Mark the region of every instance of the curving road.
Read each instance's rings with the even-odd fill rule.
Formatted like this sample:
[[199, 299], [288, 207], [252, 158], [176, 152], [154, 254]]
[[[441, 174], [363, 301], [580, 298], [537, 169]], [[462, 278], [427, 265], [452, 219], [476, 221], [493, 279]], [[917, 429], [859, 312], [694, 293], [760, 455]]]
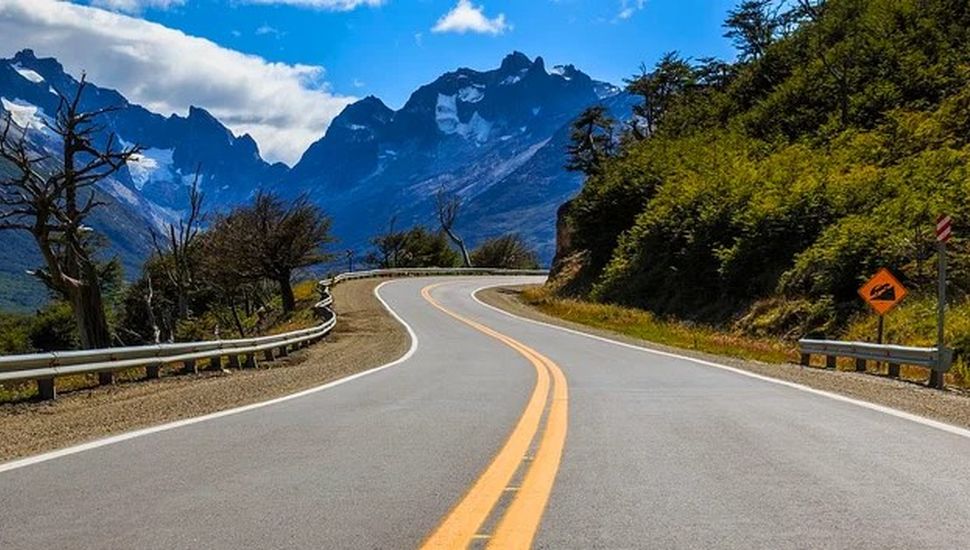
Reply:
[[970, 543], [970, 476], [966, 476], [970, 432], [688, 359], [626, 346], [515, 318], [476, 302], [472, 293], [481, 286], [529, 282], [521, 278], [404, 279], [382, 285], [379, 296], [412, 330], [413, 346], [408, 355], [392, 365], [291, 398], [0, 466], [0, 548], [415, 548], [419, 547], [566, 548], [966, 548]]

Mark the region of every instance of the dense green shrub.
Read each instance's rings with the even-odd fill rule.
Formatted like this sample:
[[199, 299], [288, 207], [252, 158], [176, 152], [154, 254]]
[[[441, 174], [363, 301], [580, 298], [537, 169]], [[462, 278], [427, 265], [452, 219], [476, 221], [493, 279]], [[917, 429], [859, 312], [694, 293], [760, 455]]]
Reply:
[[[956, 237], [951, 244], [952, 286], [959, 296], [970, 290], [970, 256], [965, 238], [970, 218], [970, 84], [970, 5], [952, 0], [829, 0], [815, 13], [790, 13], [795, 25], [788, 34], [778, 34], [763, 54], [729, 66], [726, 86], [689, 85], [670, 106], [652, 136], [624, 138], [618, 155], [603, 162], [601, 173], [589, 178], [570, 211], [576, 250], [586, 250], [596, 281], [592, 288], [593, 298], [704, 321], [736, 321], [751, 332], [794, 335], [836, 332], [861, 306], [855, 289], [879, 267], [891, 267], [913, 290], [932, 290], [935, 279], [933, 224], [938, 213], [947, 212], [956, 218]], [[697, 66], [698, 75], [712, 62]]]
[[510, 234], [486, 240], [471, 253], [472, 266], [511, 269], [539, 269], [537, 253], [519, 234]]

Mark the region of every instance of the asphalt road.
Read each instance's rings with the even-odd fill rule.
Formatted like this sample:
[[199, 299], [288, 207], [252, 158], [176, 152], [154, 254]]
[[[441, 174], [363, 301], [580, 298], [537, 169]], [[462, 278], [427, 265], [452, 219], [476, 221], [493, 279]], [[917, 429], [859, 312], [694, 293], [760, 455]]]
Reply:
[[882, 411], [685, 359], [631, 348], [511, 317], [474, 301], [472, 291], [485, 285], [522, 282], [522, 278], [403, 279], [381, 287], [381, 297], [412, 328], [417, 344], [400, 363], [301, 397], [13, 467], [0, 465], [0, 548], [414, 548], [455, 538], [472, 547], [605, 548], [970, 548], [970, 433], [944, 430]]

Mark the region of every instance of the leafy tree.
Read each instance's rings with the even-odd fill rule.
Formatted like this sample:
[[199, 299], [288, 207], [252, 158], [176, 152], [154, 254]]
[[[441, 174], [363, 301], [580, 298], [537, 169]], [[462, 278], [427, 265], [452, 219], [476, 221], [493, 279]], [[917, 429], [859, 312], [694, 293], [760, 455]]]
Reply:
[[510, 234], [487, 240], [472, 252], [472, 260], [476, 266], [494, 268], [517, 269], [539, 269], [539, 264], [536, 252], [519, 234]]
[[636, 139], [642, 139], [654, 133], [659, 126], [662, 120], [677, 98], [696, 83], [696, 78], [690, 63], [674, 51], [664, 54], [653, 70], [649, 71], [642, 65], [640, 74], [626, 81], [628, 93], [642, 97], [642, 103], [634, 107], [634, 122], [631, 126], [631, 131]]
[[88, 112], [82, 111], [80, 105], [86, 86], [84, 76], [72, 98], [61, 95], [56, 119], [47, 128], [60, 139], [59, 156], [33, 151], [28, 141], [26, 129], [17, 130], [9, 113], [0, 130], [0, 157], [14, 167], [14, 176], [0, 179], [0, 230], [22, 230], [32, 234], [46, 265], [32, 273], [56, 295], [70, 304], [78, 329], [81, 346], [87, 349], [109, 347], [112, 343], [102, 286], [106, 266], [95, 258], [97, 240], [85, 222], [93, 210], [103, 204], [96, 199], [95, 185], [122, 169], [141, 149], [137, 146], [119, 148], [114, 133], [102, 141], [98, 118], [117, 109], [107, 107]]
[[589, 176], [599, 173], [602, 162], [614, 153], [614, 129], [616, 121], [610, 117], [605, 106], [599, 105], [594, 105], [583, 111], [572, 124], [571, 137], [571, 143], [567, 150], [569, 158], [566, 168], [572, 171], [581, 172]]
[[5, 354], [24, 354], [33, 351], [28, 335], [30, 323], [30, 319], [25, 315], [5, 313], [0, 313], [0, 353]]
[[39, 311], [31, 320], [28, 336], [31, 347], [38, 351], [58, 351], [76, 349], [79, 341], [78, 329], [74, 320], [71, 305], [60, 301], [55, 301]]
[[724, 25], [727, 30], [724, 36], [730, 39], [739, 53], [739, 57], [744, 61], [760, 59], [774, 40], [783, 23], [775, 0], [746, 0], [730, 11]]
[[322, 250], [324, 246], [334, 241], [330, 232], [331, 220], [303, 194], [289, 205], [272, 193], [260, 191], [256, 196], [252, 205], [238, 208], [230, 214], [237, 232], [247, 232], [245, 237], [240, 236], [240, 251], [246, 261], [251, 262], [254, 272], [278, 284], [284, 312], [289, 313], [295, 309], [295, 299], [292, 287], [293, 271], [328, 261], [330, 256]]
[[390, 229], [372, 240], [375, 250], [366, 256], [365, 263], [380, 268], [431, 267], [454, 267], [460, 264], [462, 258], [451, 248], [448, 237], [442, 232], [432, 232], [421, 226], [402, 231], [395, 231], [393, 221]]

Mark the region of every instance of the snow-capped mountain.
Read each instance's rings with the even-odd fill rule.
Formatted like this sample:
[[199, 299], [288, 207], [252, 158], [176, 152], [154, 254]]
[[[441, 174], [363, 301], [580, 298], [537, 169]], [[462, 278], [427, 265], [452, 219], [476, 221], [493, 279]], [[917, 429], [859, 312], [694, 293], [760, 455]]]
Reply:
[[[256, 188], [274, 186], [288, 169], [283, 165], [270, 165], [260, 158], [255, 141], [247, 135], [237, 137], [205, 110], [191, 107], [187, 117], [173, 116], [165, 117], [131, 103], [118, 92], [89, 83], [82, 98], [81, 110], [88, 111], [110, 107], [118, 109], [102, 116], [97, 122], [105, 127], [101, 140], [113, 132], [123, 144], [138, 144], [144, 148], [143, 153], [112, 179], [102, 182], [97, 193], [106, 206], [95, 210], [90, 223], [108, 238], [111, 252], [118, 254], [129, 277], [135, 277], [150, 251], [150, 231], [176, 219], [187, 202], [187, 188], [200, 166], [200, 185], [206, 195], [206, 208], [218, 208], [245, 200]], [[30, 50], [23, 50], [10, 59], [0, 59], [0, 117], [10, 116], [15, 125], [28, 130], [27, 134], [34, 147], [57, 153], [60, 147], [56, 135], [45, 126], [57, 113], [61, 95], [74, 97], [79, 81], [67, 73], [54, 58], [39, 58]], [[28, 235], [5, 231], [0, 237], [5, 245], [0, 248], [0, 307], [29, 306], [43, 301], [44, 291], [24, 271], [40, 266], [41, 260]]]
[[[108, 206], [98, 209], [90, 222], [109, 239], [110, 250], [122, 258], [127, 278], [135, 277], [150, 251], [149, 231], [177, 218], [186, 205], [187, 188], [199, 166], [206, 210], [222, 209], [245, 200], [259, 188], [274, 189], [290, 197], [306, 192], [332, 216], [340, 247], [365, 252], [372, 237], [385, 229], [393, 217], [399, 229], [416, 223], [434, 226], [433, 197], [440, 188], [460, 195], [466, 200], [459, 228], [471, 245], [489, 237], [514, 231], [522, 233], [548, 262], [554, 253], [556, 208], [580, 189], [581, 177], [564, 169], [571, 120], [593, 103], [606, 105], [618, 119], [628, 116], [632, 98], [608, 83], [596, 81], [570, 65], [547, 69], [542, 59], [516, 52], [506, 57], [499, 68], [489, 71], [457, 69], [416, 90], [402, 108], [395, 111], [373, 96], [349, 105], [293, 169], [263, 161], [251, 136], [236, 136], [204, 109], [192, 107], [186, 116], [163, 116], [131, 103], [116, 91], [89, 84], [83, 99], [83, 110], [118, 107], [99, 121], [123, 142], [143, 146], [143, 153], [114, 179], [103, 182], [97, 193]], [[57, 113], [59, 93], [71, 97], [79, 83], [53, 58], [39, 58], [26, 49], [10, 59], [0, 59], [0, 116], [10, 115], [16, 125], [27, 128], [34, 146], [57, 152], [56, 137], [43, 124]], [[24, 273], [42, 262], [28, 235], [10, 232], [0, 235], [0, 309], [35, 305], [43, 301], [44, 291]]]
[[570, 123], [584, 108], [599, 102], [615, 110], [618, 116], [626, 116], [631, 99], [613, 85], [595, 81], [571, 65], [547, 70], [542, 57], [532, 60], [518, 51], [505, 58], [498, 69], [482, 72], [464, 68], [447, 74], [418, 89], [398, 112], [371, 96], [352, 105], [336, 118], [324, 137], [312, 145], [285, 179], [288, 193], [306, 192], [318, 200], [334, 218], [336, 232], [346, 248], [366, 249], [368, 239], [385, 228], [393, 216], [399, 228], [416, 223], [433, 224], [433, 197], [440, 188], [463, 196], [466, 205], [460, 228], [472, 243], [503, 232], [519, 231], [535, 244], [546, 261], [553, 255], [556, 208], [580, 188], [581, 178], [564, 170]]
[[[274, 184], [288, 170], [283, 164], [271, 165], [261, 159], [255, 141], [248, 135], [237, 137], [204, 109], [191, 107], [187, 117], [176, 115], [165, 117], [131, 103], [116, 91], [89, 84], [82, 99], [82, 110], [114, 107], [119, 109], [103, 116], [98, 122], [106, 126], [106, 132], [114, 132], [123, 143], [137, 143], [145, 149], [139, 160], [129, 165], [128, 170], [119, 175], [118, 181], [130, 190], [160, 206], [170, 208], [184, 208], [186, 183], [191, 181], [197, 169], [201, 167], [200, 184], [210, 204], [217, 205], [229, 204], [243, 200], [258, 186]], [[79, 81], [66, 73], [58, 61], [52, 58], [37, 58], [31, 50], [23, 50], [10, 59], [0, 59], [0, 106], [13, 114], [16, 121], [30, 124], [31, 129], [43, 132], [43, 118], [56, 116], [59, 100], [58, 92], [72, 98]], [[119, 190], [118, 197], [126, 201], [125, 192]]]

